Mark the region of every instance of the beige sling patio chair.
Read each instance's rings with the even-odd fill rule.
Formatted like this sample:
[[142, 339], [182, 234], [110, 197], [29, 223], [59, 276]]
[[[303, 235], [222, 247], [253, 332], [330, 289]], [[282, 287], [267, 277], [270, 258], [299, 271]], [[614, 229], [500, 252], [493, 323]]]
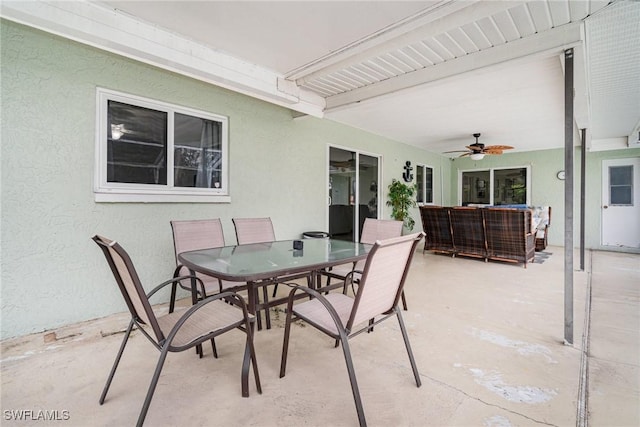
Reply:
[[[272, 242], [276, 240], [272, 220], [268, 217], [262, 218], [232, 218], [234, 225], [238, 244], [240, 245]], [[278, 283], [306, 277], [308, 281], [309, 274], [300, 274], [274, 278], [263, 285], [263, 299], [266, 304], [268, 301], [268, 296], [267, 285], [274, 284], [273, 296], [275, 299]], [[265, 312], [265, 320], [267, 329], [271, 328], [270, 310], [266, 307]], [[258, 317], [258, 329], [261, 329], [261, 322], [259, 314]]]
[[[249, 397], [249, 370], [252, 363], [257, 391], [262, 393], [253, 341], [252, 330], [253, 317], [249, 315], [244, 300], [237, 294], [230, 292], [224, 292], [202, 300], [191, 307], [160, 316], [156, 316], [149, 302], [149, 298], [164, 287], [186, 277], [175, 277], [162, 283], [146, 294], [131, 260], [125, 250], [115, 241], [97, 235], [92, 238], [102, 250], [110, 267], [127, 306], [131, 314], [131, 319], [102, 393], [99, 402], [103, 404], [126, 345], [134, 326], [161, 352], [136, 425], [141, 426], [145, 419], [168, 352], [181, 352], [234, 329], [238, 329], [246, 334], [246, 341], [241, 376], [242, 397]], [[224, 303], [222, 299], [233, 302], [232, 304]]]
[[[184, 274], [188, 274], [188, 269], [179, 263], [178, 255], [184, 252], [203, 249], [224, 247], [225, 243], [222, 225], [220, 219], [216, 218], [214, 219], [192, 220], [174, 220], [170, 221], [173, 235], [174, 246], [174, 250], [176, 261], [176, 269], [174, 273], [176, 277]], [[197, 290], [199, 299], [224, 291], [231, 290], [235, 292], [246, 289], [246, 284], [241, 282], [233, 282], [219, 279], [199, 273], [195, 275], [202, 280], [203, 285]], [[171, 292], [170, 307], [170, 312], [172, 312], [175, 305], [176, 289], [178, 285], [186, 290], [191, 291], [191, 284], [190, 280], [184, 280], [179, 282], [174, 282]]]
[[[360, 242], [367, 244], [373, 244], [378, 240], [385, 240], [391, 238], [402, 236], [403, 222], [394, 220], [383, 220], [371, 218], [366, 218], [364, 222]], [[322, 273], [327, 276], [327, 285], [328, 287], [332, 278], [338, 279], [344, 281], [351, 272], [354, 272], [350, 279], [353, 282], [358, 283], [365, 264], [365, 260], [361, 260], [356, 263], [339, 265]], [[403, 291], [401, 297], [404, 310], [407, 310], [406, 298]]]
[[[179, 263], [178, 255], [184, 252], [203, 249], [224, 247], [225, 243], [222, 225], [219, 218], [213, 219], [191, 220], [174, 220], [170, 221], [173, 236], [176, 265], [174, 277], [189, 274], [188, 269]], [[246, 284], [241, 282], [233, 282], [222, 280], [200, 273], [195, 273], [202, 285], [196, 289], [196, 295], [192, 291], [191, 280], [176, 281], [172, 284], [169, 309], [170, 313], [174, 311], [178, 286], [192, 293], [192, 303], [195, 304], [199, 300], [227, 290], [238, 292], [246, 289]], [[218, 357], [215, 340], [211, 341], [214, 358]], [[202, 352], [199, 345], [197, 351], [202, 358]]]
[[[372, 327], [394, 315], [397, 317], [417, 386], [421, 387], [421, 382], [406, 330], [398, 304], [416, 246], [425, 233], [419, 233], [376, 242], [370, 252], [365, 264], [359, 285], [353, 298], [343, 293], [330, 293], [323, 295], [315, 290], [300, 286], [296, 286], [290, 291], [288, 303], [280, 371], [280, 378], [285, 377], [289, 340], [292, 321], [301, 319], [334, 339], [342, 345], [360, 426], [366, 426], [366, 422], [348, 342], [349, 339], [365, 331], [371, 331]], [[316, 298], [295, 305], [293, 304], [297, 292], [304, 292]]]

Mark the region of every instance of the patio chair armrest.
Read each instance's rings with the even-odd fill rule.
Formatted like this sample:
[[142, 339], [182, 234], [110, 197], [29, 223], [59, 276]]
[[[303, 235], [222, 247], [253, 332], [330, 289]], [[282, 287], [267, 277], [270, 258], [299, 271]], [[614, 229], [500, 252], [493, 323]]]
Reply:
[[303, 286], [299, 285], [295, 285], [289, 294], [287, 306], [287, 311], [290, 313], [293, 307], [293, 303], [295, 298], [295, 293], [299, 290], [310, 295], [318, 300], [325, 308], [329, 314], [336, 325], [338, 331], [340, 335], [346, 338], [346, 333], [345, 328], [340, 318], [335, 309], [331, 304], [322, 294], [318, 292], [313, 289]]
[[354, 283], [359, 283], [358, 281], [354, 281], [354, 277], [356, 273], [362, 275], [363, 271], [355, 269], [351, 271], [345, 276], [343, 288], [343, 294], [345, 294], [346, 295], [348, 284], [351, 284], [355, 294], [355, 290]]
[[[183, 268], [188, 269], [189, 268], [182, 264], [179, 264], [174, 271], [173, 276], [175, 278], [179, 277]], [[206, 296], [206, 292], [205, 290], [204, 283], [200, 280], [201, 293]], [[219, 291], [223, 290], [222, 289], [222, 285], [220, 279], [219, 281]], [[189, 270], [189, 274], [191, 274], [191, 271]]]
[[[175, 324], [166, 338], [166, 341], [170, 343], [186, 321], [199, 310], [208, 304], [223, 299], [232, 300], [234, 306], [238, 306], [242, 311], [246, 329], [251, 333], [250, 327], [251, 329], [250, 323], [254, 322], [255, 318], [249, 314], [246, 303], [242, 297], [235, 292], [227, 291], [205, 298], [189, 308], [185, 312]], [[197, 344], [193, 343], [190, 346]]]
[[[327, 272], [331, 272], [334, 266], [330, 266], [332, 267], [327, 267], [322, 270], [321, 269], [321, 273]], [[354, 268], [356, 266], [356, 262], [351, 262]]]
[[185, 265], [181, 264], [180, 264], [178, 265], [177, 265], [174, 271], [173, 276], [173, 277], [177, 277], [181, 275], [181, 271], [186, 268], [188, 271], [188, 269]]
[[202, 280], [194, 275], [187, 275], [183, 276], [176, 276], [163, 282], [157, 286], [147, 293], [147, 298], [149, 298], [161, 289], [166, 286], [170, 284], [178, 282], [185, 279], [194, 279], [199, 282], [201, 287], [204, 287]]

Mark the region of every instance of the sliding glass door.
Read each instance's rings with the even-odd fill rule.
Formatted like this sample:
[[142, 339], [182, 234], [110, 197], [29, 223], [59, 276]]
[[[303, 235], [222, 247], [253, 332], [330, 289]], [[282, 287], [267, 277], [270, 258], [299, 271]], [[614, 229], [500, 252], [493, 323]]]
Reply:
[[329, 232], [332, 238], [353, 241], [358, 241], [365, 218], [378, 218], [379, 207], [378, 203], [379, 191], [378, 187], [380, 166], [380, 160], [379, 156], [372, 155], [337, 147], [329, 147], [328, 183], [329, 187], [329, 204], [328, 208]]

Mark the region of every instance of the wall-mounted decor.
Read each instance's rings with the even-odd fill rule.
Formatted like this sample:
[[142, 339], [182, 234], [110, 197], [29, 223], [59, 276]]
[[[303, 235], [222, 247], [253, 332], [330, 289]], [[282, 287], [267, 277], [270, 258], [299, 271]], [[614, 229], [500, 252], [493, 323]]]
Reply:
[[413, 174], [410, 172], [414, 169], [411, 167], [411, 163], [410, 161], [406, 161], [404, 168], [405, 171], [403, 173], [403, 178], [405, 182], [412, 182], [413, 180]]

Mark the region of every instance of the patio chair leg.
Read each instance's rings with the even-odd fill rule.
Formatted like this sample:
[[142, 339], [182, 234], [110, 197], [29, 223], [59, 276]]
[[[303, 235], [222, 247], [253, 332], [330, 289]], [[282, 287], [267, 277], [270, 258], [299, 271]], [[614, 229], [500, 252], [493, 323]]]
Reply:
[[279, 377], [282, 378], [285, 376], [286, 371], [286, 367], [288, 352], [288, 347], [291, 327], [292, 311], [292, 302], [289, 302], [287, 309], [287, 314], [285, 323], [285, 327], [283, 343], [283, 347], [281, 361], [280, 373]]
[[212, 350], [214, 357], [215, 358], [217, 359], [218, 357], [217, 350], [214, 338], [211, 338]]
[[255, 353], [255, 349], [253, 341], [253, 320], [245, 325], [246, 333], [247, 334], [242, 370], [242, 397], [249, 397], [248, 379], [250, 364], [252, 364], [256, 386], [258, 393], [262, 394], [261, 385], [257, 363], [257, 359]]
[[203, 358], [203, 351], [201, 343], [196, 346], [196, 353], [198, 354], [199, 358]]
[[395, 309], [398, 320], [405, 344], [414, 376], [418, 388], [421, 386], [421, 382], [419, 374], [417, 367], [411, 348], [408, 336], [405, 325], [400, 311], [397, 306]]
[[99, 402], [101, 406], [103, 404], [119, 363], [127, 342], [132, 330], [134, 323], [132, 319], [126, 331], [118, 353], [115, 360], [106, 383], [100, 398]]
[[340, 339], [342, 346], [349, 376], [350, 381], [355, 404], [358, 417], [360, 427], [366, 427], [366, 422], [365, 418], [364, 411], [358, 387], [356, 378], [355, 371], [352, 360], [348, 343], [348, 338], [341, 334]]
[[249, 309], [254, 311], [255, 318], [257, 323], [257, 330], [262, 330], [261, 310], [257, 310], [256, 307], [259, 303], [259, 294], [257, 285], [254, 285], [253, 289], [250, 288], [248, 297], [249, 303]]
[[[265, 315], [266, 330], [267, 329], [271, 329], [270, 308], [268, 307], [264, 309]], [[263, 298], [265, 303], [268, 303], [268, 291], [266, 286], [264, 286], [263, 289]]]
[[404, 289], [401, 294], [401, 298], [403, 306], [404, 311], [408, 311], [406, 299], [404, 291]]
[[147, 413], [160, 376], [168, 351], [168, 344], [166, 342], [164, 347], [163, 347], [150, 385], [142, 408], [136, 425], [138, 427], [142, 426]]
[[171, 289], [170, 304], [169, 309], [169, 313], [173, 313], [173, 312], [175, 308], [175, 304], [177, 288], [177, 282], [174, 282], [172, 285]]

